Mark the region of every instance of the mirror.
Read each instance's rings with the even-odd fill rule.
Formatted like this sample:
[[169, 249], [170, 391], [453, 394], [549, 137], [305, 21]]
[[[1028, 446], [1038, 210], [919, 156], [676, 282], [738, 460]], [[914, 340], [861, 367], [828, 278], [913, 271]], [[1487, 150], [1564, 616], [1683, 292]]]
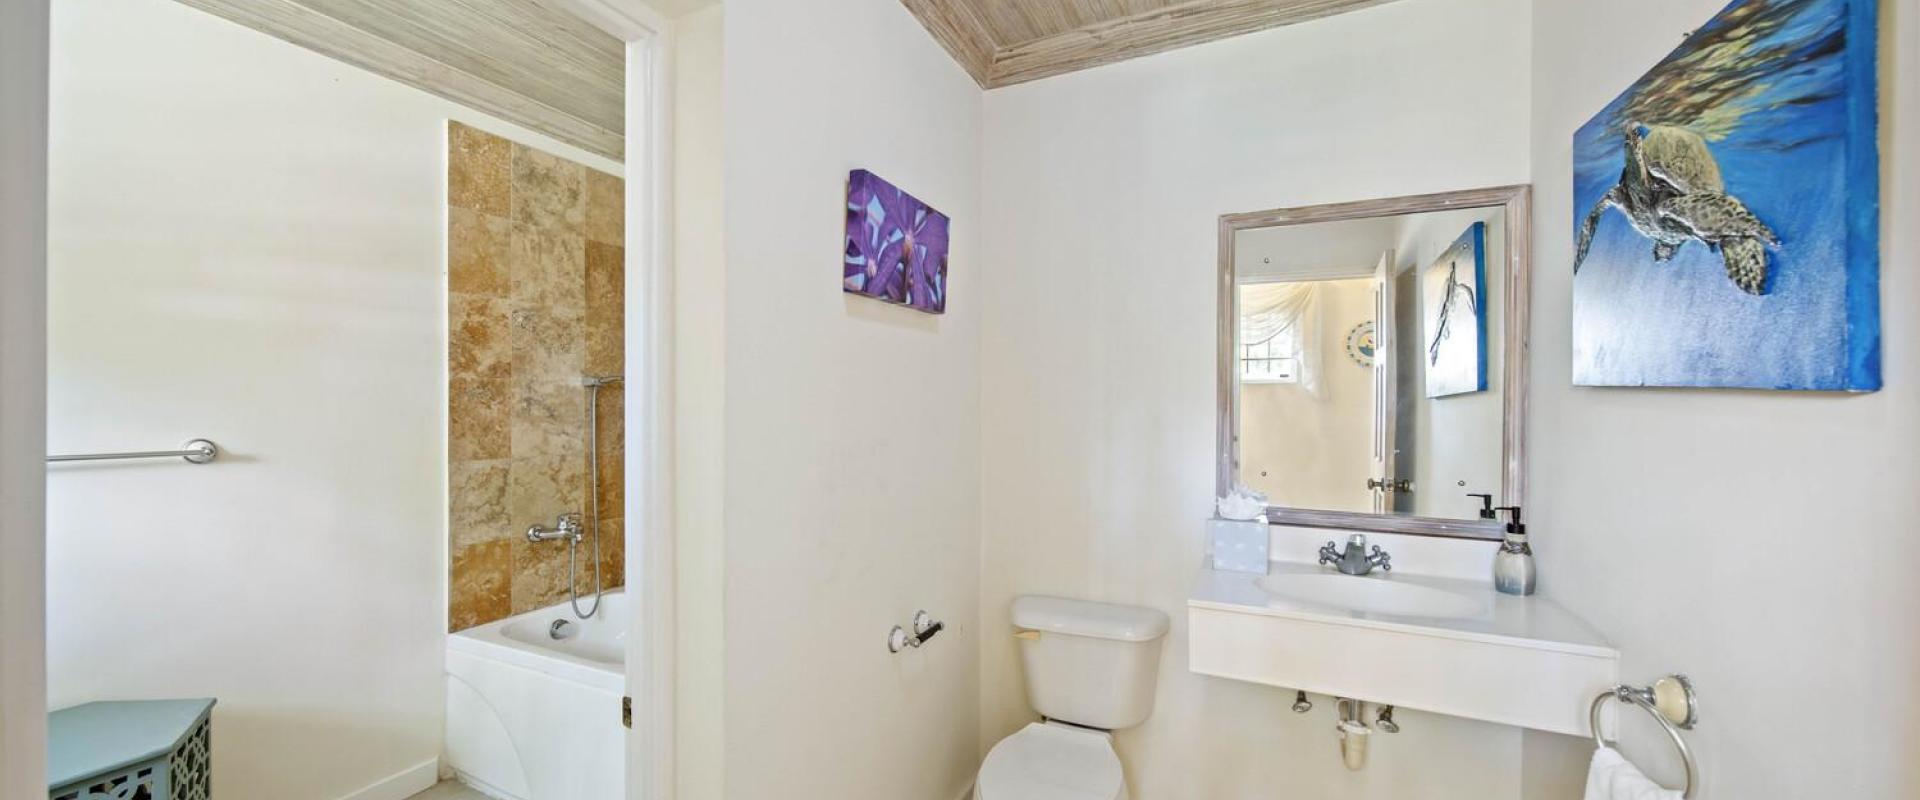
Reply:
[[1493, 506], [1522, 505], [1527, 305], [1528, 188], [1516, 187], [1229, 215], [1221, 219], [1220, 360], [1221, 424], [1218, 485], [1222, 494], [1238, 482], [1268, 495], [1271, 523], [1495, 539], [1502, 528], [1487, 512]]

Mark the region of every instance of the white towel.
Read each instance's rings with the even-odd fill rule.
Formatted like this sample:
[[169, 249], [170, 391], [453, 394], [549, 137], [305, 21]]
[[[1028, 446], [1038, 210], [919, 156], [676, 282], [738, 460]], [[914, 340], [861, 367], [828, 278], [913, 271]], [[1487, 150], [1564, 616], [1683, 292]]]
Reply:
[[1613, 748], [1603, 747], [1597, 749], [1591, 764], [1583, 800], [1680, 800], [1683, 792], [1664, 788], [1651, 780]]

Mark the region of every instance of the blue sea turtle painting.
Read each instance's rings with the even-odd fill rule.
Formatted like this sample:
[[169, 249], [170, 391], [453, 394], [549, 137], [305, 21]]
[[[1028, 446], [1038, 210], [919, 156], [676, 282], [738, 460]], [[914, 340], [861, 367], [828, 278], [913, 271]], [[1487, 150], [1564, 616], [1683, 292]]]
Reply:
[[1880, 388], [1879, 263], [1879, 161], [1877, 147], [1877, 4], [1872, 0], [1737, 0], [1685, 38], [1681, 45], [1576, 132], [1574, 141], [1573, 378], [1578, 385], [1869, 391]]

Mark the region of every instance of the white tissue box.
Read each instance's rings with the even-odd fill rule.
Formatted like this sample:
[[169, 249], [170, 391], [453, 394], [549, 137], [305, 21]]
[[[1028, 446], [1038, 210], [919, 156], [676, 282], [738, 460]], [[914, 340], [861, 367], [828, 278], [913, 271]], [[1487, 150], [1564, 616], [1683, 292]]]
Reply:
[[1208, 521], [1212, 569], [1218, 570], [1264, 574], [1268, 571], [1269, 551], [1269, 527], [1262, 517], [1247, 521], [1213, 518]]

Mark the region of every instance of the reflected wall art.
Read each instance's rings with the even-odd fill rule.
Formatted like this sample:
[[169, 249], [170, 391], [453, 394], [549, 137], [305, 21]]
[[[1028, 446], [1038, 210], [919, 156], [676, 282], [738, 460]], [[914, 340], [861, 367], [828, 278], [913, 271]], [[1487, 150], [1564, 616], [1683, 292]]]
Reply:
[[1573, 380], [1580, 385], [1871, 391], [1881, 387], [1879, 299], [1879, 163], [1877, 141], [1877, 0], [1736, 0], [1711, 19], [1577, 132], [1574, 140]]
[[1435, 398], [1487, 390], [1486, 323], [1483, 286], [1485, 279], [1485, 222], [1475, 222], [1442, 253], [1421, 275], [1422, 334], [1424, 345], [1426, 397]]
[[944, 313], [946, 299], [950, 218], [867, 170], [854, 170], [849, 174], [842, 290], [936, 314]]

